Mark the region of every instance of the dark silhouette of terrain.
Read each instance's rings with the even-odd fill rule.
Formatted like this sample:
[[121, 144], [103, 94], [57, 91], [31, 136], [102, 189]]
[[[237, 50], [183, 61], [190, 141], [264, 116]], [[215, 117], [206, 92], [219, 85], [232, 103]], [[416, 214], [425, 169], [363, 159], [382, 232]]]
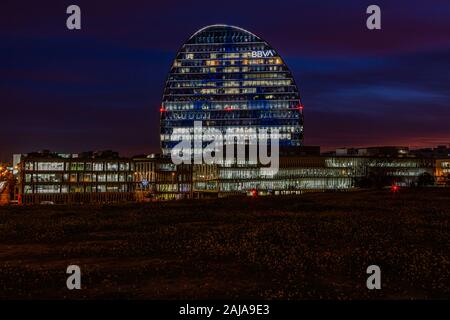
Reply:
[[[394, 194], [388, 190], [306, 194], [299, 196], [221, 199], [142, 204], [65, 206], [0, 207], [0, 297], [8, 299], [17, 298], [138, 298], [161, 299], [193, 298], [334, 299], [408, 299], [449, 298], [450, 257], [449, 253], [450, 189], [423, 188], [419, 189], [403, 189]], [[72, 264], [81, 266], [82, 290], [69, 291], [66, 287], [66, 267]], [[382, 290], [367, 290], [366, 285], [366, 268], [373, 263], [381, 267]]]

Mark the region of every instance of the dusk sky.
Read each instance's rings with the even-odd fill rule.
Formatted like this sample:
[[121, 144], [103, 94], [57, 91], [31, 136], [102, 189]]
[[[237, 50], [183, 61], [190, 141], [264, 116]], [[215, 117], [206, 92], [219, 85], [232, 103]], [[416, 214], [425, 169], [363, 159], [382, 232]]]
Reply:
[[[196, 30], [207, 25], [221, 23], [239, 26], [256, 34], [271, 44], [287, 63], [296, 79], [305, 108], [305, 145], [321, 145], [323, 151], [346, 146], [400, 145], [418, 147], [450, 143], [450, 0], [344, 1], [265, 1], [191, 1], [56, 1], [42, 0], [28, 3], [6, 0], [0, 6], [0, 160], [10, 160], [13, 153], [24, 153], [44, 149], [72, 153], [93, 150], [113, 149], [127, 156], [159, 151], [159, 109], [167, 73], [178, 49]], [[66, 8], [71, 4], [80, 5], [82, 12], [82, 31], [71, 31], [66, 28]], [[380, 5], [382, 13], [382, 30], [369, 31], [366, 27], [366, 7], [372, 4]]]

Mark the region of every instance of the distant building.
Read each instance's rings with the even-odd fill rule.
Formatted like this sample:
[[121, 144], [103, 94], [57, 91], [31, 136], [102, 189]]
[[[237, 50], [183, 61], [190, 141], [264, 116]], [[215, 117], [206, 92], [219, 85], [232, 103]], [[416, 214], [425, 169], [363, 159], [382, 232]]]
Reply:
[[346, 191], [363, 187], [363, 182], [374, 176], [386, 185], [394, 184], [405, 187], [418, 185], [422, 176], [427, 175], [433, 178], [438, 186], [450, 186], [450, 158], [439, 158], [419, 157], [412, 155], [403, 156], [355, 155], [317, 155], [318, 148], [306, 149], [303, 156], [281, 156], [279, 163], [279, 171], [273, 176], [262, 175], [261, 165], [237, 164], [224, 165], [192, 164], [174, 165], [168, 157], [156, 155], [122, 158], [112, 152], [73, 154], [58, 154], [47, 152], [33, 153], [21, 156], [21, 160], [18, 164], [18, 179], [16, 197], [21, 204], [58, 203], [95, 203], [137, 201], [152, 201], [224, 197], [234, 195], [274, 195], [297, 194], [314, 191]]
[[434, 148], [425, 148], [412, 150], [411, 153], [419, 157], [434, 158], [450, 158], [450, 145], [446, 146], [447, 145], [441, 145]]
[[288, 194], [297, 194], [312, 191], [324, 191], [328, 190], [343, 191], [359, 188], [359, 181], [372, 176], [385, 177], [384, 181], [405, 187], [417, 185], [420, 176], [424, 174], [434, 176], [436, 163], [434, 159], [352, 156], [299, 156], [295, 157], [280, 157], [280, 167], [278, 173], [272, 177], [262, 175], [259, 166], [226, 166], [194, 165], [193, 176], [193, 191], [194, 197], [201, 197], [206, 194], [216, 193], [217, 196], [223, 196], [248, 193], [253, 190], [262, 195], [271, 194], [277, 195]]
[[336, 149], [334, 155], [339, 156], [360, 156], [383, 157], [404, 157], [410, 155], [409, 147], [389, 146], [383, 146], [381, 147], [376, 147], [354, 148], [340, 148]]
[[450, 157], [446, 159], [437, 159], [436, 162], [436, 166], [435, 177], [437, 185], [450, 187]]
[[134, 162], [130, 159], [118, 157], [117, 153], [109, 152], [74, 154], [56, 154], [46, 151], [21, 155], [21, 160], [18, 164], [17, 197], [20, 204], [32, 204], [45, 202], [60, 203], [78, 203], [101, 202], [134, 201], [135, 197], [134, 178]]

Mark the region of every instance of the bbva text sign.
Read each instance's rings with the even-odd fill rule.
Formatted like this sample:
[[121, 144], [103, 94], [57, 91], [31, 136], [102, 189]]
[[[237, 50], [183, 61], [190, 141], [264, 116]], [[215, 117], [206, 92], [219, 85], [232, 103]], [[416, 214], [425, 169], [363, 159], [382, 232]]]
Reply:
[[260, 50], [258, 51], [252, 51], [251, 53], [251, 57], [254, 58], [271, 57], [275, 56], [273, 50]]

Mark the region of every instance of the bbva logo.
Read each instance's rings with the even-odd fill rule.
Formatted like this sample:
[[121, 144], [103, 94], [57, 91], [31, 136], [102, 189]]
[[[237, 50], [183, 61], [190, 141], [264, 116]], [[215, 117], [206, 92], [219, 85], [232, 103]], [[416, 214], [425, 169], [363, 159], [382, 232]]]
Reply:
[[258, 51], [252, 51], [251, 53], [251, 57], [254, 58], [271, 57], [275, 56], [273, 50], [260, 50]]

